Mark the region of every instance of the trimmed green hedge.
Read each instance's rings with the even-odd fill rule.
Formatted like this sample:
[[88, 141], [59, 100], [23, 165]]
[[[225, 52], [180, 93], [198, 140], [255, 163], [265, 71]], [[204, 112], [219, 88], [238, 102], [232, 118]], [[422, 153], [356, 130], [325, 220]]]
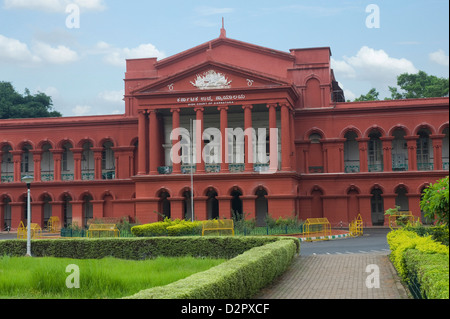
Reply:
[[[81, 239], [37, 240], [32, 240], [31, 249], [33, 256], [40, 257], [52, 257], [82, 259], [100, 259], [106, 257], [113, 257], [123, 259], [137, 260], [153, 258], [160, 256], [171, 257], [186, 256], [216, 258], [233, 258], [252, 248], [262, 246], [266, 244], [285, 239], [277, 237], [191, 237], [165, 237], [143, 238], [121, 238]], [[24, 256], [26, 253], [26, 240], [6, 240], [0, 242], [0, 256], [6, 255], [13, 256]], [[297, 250], [299, 252], [300, 242], [296, 238]]]
[[443, 298], [448, 298], [449, 294], [449, 270], [448, 266], [449, 260], [449, 247], [441, 244], [435, 241], [430, 237], [420, 237], [417, 233], [407, 230], [402, 229], [390, 232], [387, 236], [388, 243], [392, 251], [390, 257], [394, 265], [402, 279], [409, 284], [414, 277], [421, 286], [422, 292], [430, 299]]
[[[131, 238], [36, 240], [31, 241], [32, 255], [36, 257], [52, 257], [82, 259], [100, 259], [106, 257], [110, 257], [135, 260], [153, 258], [160, 256], [186, 256], [216, 258], [226, 258], [230, 260], [205, 272], [198, 273], [192, 276], [169, 285], [142, 291], [135, 296], [127, 297], [131, 299], [233, 299], [251, 298], [261, 289], [283, 273], [291, 263], [294, 256], [300, 252], [300, 242], [297, 238], [289, 237], [156, 237], [152, 238]], [[24, 256], [26, 252], [26, 240], [6, 240], [0, 242], [0, 256]]]
[[297, 251], [296, 240], [291, 238], [290, 240], [280, 240], [260, 247], [254, 248], [220, 265], [210, 269], [204, 272], [195, 274], [189, 277], [163, 287], [157, 287], [139, 292], [139, 293], [125, 299], [246, 299], [251, 298], [285, 271], [291, 263]]
[[180, 236], [197, 235], [201, 235], [202, 231], [202, 221], [189, 221], [177, 219], [178, 220], [173, 220], [167, 218], [163, 221], [159, 222], [131, 227], [131, 231], [135, 237], [141, 237], [169, 236]]
[[415, 249], [408, 249], [404, 255], [406, 267], [408, 271], [409, 276], [414, 276], [417, 278], [417, 282], [421, 289], [421, 295], [425, 296], [429, 299], [449, 299], [449, 256], [444, 254], [433, 254], [421, 252]]

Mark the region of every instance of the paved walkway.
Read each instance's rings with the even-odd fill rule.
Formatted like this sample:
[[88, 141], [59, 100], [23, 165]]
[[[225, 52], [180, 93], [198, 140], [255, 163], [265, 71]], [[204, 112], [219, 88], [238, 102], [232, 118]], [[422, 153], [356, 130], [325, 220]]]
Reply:
[[[389, 258], [387, 253], [371, 254], [331, 255], [298, 256], [285, 274], [269, 287], [263, 290], [257, 298], [262, 299], [408, 299], [407, 294]], [[366, 279], [375, 272], [372, 271], [365, 273], [368, 265], [377, 265], [379, 269], [379, 278], [380, 288], [374, 288], [370, 289], [366, 287]]]

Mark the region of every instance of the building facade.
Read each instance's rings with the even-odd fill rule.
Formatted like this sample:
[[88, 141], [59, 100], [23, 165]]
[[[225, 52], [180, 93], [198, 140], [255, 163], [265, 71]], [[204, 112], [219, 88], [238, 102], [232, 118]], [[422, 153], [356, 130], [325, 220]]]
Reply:
[[44, 227], [51, 216], [58, 216], [67, 225], [74, 222], [84, 226], [89, 219], [101, 217], [125, 217], [145, 223], [158, 221], [163, 216], [190, 219], [231, 218], [233, 213], [256, 219], [262, 225], [267, 215], [300, 218], [327, 217], [333, 225], [346, 225], [360, 213], [367, 227], [385, 225], [384, 211], [396, 205], [421, 217], [419, 204], [423, 188], [448, 174], [449, 164], [449, 98], [347, 103], [330, 66], [331, 48], [294, 49], [289, 52], [282, 52], [227, 38], [222, 28], [221, 37], [160, 61], [152, 58], [128, 60], [125, 78], [125, 114], [119, 115], [16, 120], [0, 120], [0, 225], [15, 228], [26, 219], [26, 187], [21, 181], [24, 175], [32, 175], [32, 221]]

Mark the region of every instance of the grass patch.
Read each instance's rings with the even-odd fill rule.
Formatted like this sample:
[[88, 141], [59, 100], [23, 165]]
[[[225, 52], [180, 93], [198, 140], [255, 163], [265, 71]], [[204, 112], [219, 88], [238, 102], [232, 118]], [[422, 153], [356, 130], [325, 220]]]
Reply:
[[[226, 261], [225, 259], [217, 259], [186, 257], [159, 257], [155, 259], [138, 261], [115, 259], [110, 257], [98, 260], [89, 259], [47, 258], [6, 257], [0, 257], [0, 299], [113, 299], [133, 295], [142, 290], [165, 285], [187, 277], [193, 274], [207, 270]], [[72, 274], [66, 271], [67, 265], [78, 265], [80, 272], [80, 289], [70, 289], [66, 287], [66, 278]]]

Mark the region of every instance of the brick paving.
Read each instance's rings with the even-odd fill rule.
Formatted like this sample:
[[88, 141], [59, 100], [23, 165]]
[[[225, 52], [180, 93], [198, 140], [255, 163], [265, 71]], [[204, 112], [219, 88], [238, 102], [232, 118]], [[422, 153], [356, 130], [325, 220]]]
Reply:
[[[370, 254], [332, 255], [298, 256], [286, 273], [278, 279], [269, 287], [263, 290], [256, 298], [261, 299], [407, 299], [408, 295], [388, 257], [388, 253]], [[379, 276], [380, 288], [366, 288], [366, 280], [371, 273], [366, 273], [367, 266], [373, 264], [379, 267]]]

